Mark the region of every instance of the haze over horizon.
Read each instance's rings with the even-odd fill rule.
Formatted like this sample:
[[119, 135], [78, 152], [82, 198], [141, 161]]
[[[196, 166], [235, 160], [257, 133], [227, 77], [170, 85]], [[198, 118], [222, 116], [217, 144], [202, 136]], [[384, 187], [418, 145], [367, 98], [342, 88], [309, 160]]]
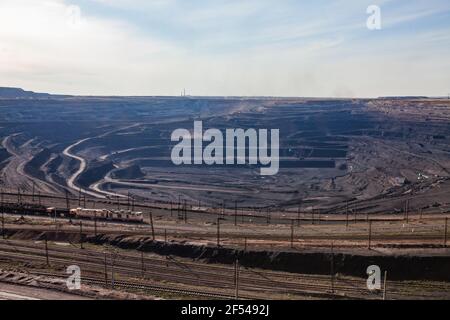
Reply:
[[388, 98], [413, 98], [417, 97], [430, 98], [443, 98], [447, 99], [450, 95], [444, 96], [437, 96], [415, 95], [408, 96], [398, 95], [385, 96], [373, 97], [354, 97], [346, 96], [348, 97], [326, 96], [319, 97], [313, 96], [278, 96], [258, 95], [252, 96], [246, 95], [237, 96], [239, 95], [192, 95], [186, 94], [184, 97], [182, 92], [180, 95], [155, 95], [149, 94], [127, 95], [102, 94], [98, 95], [85, 94], [67, 94], [63, 92], [45, 92], [39, 91], [27, 90], [27, 88], [0, 86], [0, 97], [2, 97], [2, 89], [8, 89], [15, 90], [30, 94], [43, 95], [56, 96], [79, 97], [116, 97], [120, 98], [123, 97], [134, 97], [138, 98], [153, 97], [161, 97], [174, 98], [178, 97], [207, 98], [251, 98], [284, 99], [282, 98], [291, 99], [304, 99], [302, 98], [309, 99], [365, 99]]
[[[226, 1], [206, 1], [154, 0], [150, 1], [98, 0], [1, 0], [0, 5], [0, 86], [21, 88], [38, 92], [80, 95], [156, 95], [179, 96], [184, 87], [187, 94], [198, 96], [366, 97], [391, 96], [446, 96], [450, 89], [450, 2], [443, 0], [417, 1], [365, 1], [349, 0], [308, 2], [288, 0], [282, 2], [270, 0]], [[366, 29], [367, 7], [372, 4], [379, 5], [382, 11], [382, 29], [374, 31]]]

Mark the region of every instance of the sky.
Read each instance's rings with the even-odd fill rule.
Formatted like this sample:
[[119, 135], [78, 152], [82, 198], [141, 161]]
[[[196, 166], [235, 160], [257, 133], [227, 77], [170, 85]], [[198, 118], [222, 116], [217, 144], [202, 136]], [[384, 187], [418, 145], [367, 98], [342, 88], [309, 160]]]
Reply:
[[[91, 95], [179, 95], [185, 87], [188, 95], [203, 96], [294, 96], [319, 97], [370, 97], [400, 95], [418, 95], [441, 96], [450, 94], [450, 0], [334, 0], [128, 0], [0, 0], [0, 86], [18, 87], [39, 92]], [[365, 22], [372, 15], [366, 11], [371, 4], [380, 7], [381, 29], [371, 31]]]

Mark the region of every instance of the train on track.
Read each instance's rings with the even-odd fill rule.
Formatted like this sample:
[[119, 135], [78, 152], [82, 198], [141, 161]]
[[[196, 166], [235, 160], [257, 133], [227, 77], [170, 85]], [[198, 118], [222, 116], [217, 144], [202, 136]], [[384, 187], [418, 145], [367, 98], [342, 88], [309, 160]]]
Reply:
[[75, 208], [71, 209], [65, 208], [47, 207], [42, 205], [28, 204], [2, 203], [0, 207], [1, 212], [24, 215], [35, 215], [42, 216], [59, 217], [96, 220], [118, 221], [130, 223], [144, 223], [143, 213], [130, 210], [120, 210], [98, 209]]
[[144, 216], [142, 212], [138, 212], [129, 210], [119, 210], [97, 209], [91, 209], [79, 208], [71, 209], [68, 211], [62, 212], [53, 207], [50, 207], [45, 210], [49, 216], [60, 215], [70, 218], [86, 219], [97, 220], [101, 220], [120, 221], [127, 222], [140, 223], [144, 222]]
[[96, 220], [94, 219], [103, 220], [110, 220], [127, 222], [142, 223], [143, 221], [143, 212], [138, 212], [127, 210], [117, 210], [97, 209], [93, 209], [78, 208], [74, 209], [71, 209], [69, 215], [72, 217], [88, 219]]

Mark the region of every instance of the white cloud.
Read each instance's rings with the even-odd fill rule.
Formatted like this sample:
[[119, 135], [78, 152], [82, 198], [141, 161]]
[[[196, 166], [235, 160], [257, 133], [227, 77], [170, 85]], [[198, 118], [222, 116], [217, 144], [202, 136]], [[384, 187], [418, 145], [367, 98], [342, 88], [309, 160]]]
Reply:
[[[100, 14], [101, 10], [90, 11], [79, 3], [60, 0], [0, 0], [0, 86], [17, 86], [39, 91], [81, 94], [149, 94], [178, 95], [184, 86], [192, 94], [204, 95], [367, 96], [403, 94], [438, 94], [449, 90], [445, 87], [450, 81], [450, 66], [446, 56], [449, 52], [447, 28], [397, 36], [394, 31], [396, 25], [409, 23], [432, 14], [423, 3], [420, 10], [396, 8], [387, 11], [386, 29], [376, 33], [365, 30], [365, 4], [355, 0], [340, 0], [326, 7], [307, 4], [300, 6], [298, 1], [287, 1], [285, 6], [274, 6], [277, 1], [268, 0], [230, 1], [212, 1], [206, 6], [197, 6], [190, 2], [171, 0], [140, 1], [136, 0], [92, 0], [98, 5], [114, 9], [116, 14]], [[130, 12], [141, 14], [145, 22], [134, 21]], [[395, 1], [377, 1], [389, 7]]]
[[[132, 76], [132, 72], [141, 69], [151, 73], [157, 66], [156, 58], [172, 49], [170, 45], [159, 40], [141, 36], [134, 27], [122, 21], [103, 19], [85, 15], [81, 10], [81, 21], [74, 26], [69, 5], [59, 0], [46, 1], [4, 0], [0, 3], [0, 82], [5, 83], [14, 82], [18, 83], [22, 81], [34, 83], [33, 87], [44, 88], [52, 81], [58, 90], [96, 92], [90, 86], [100, 85], [104, 82], [127, 75]], [[83, 86], [83, 80], [88, 82]], [[43, 82], [39, 85], [40, 78]]]

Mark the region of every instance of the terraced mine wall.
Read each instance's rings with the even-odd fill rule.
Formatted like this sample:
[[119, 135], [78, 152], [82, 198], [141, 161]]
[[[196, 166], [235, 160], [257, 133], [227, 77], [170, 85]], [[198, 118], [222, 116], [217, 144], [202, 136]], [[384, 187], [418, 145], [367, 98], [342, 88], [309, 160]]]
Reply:
[[88, 168], [80, 175], [77, 181], [80, 185], [87, 188], [87, 187], [103, 178], [108, 172], [114, 169], [113, 163], [109, 161], [99, 162], [96, 161], [89, 164]]
[[0, 171], [7, 163], [7, 161], [11, 156], [6, 149], [0, 147]]
[[[101, 235], [95, 237], [87, 237], [87, 241], [97, 244], [108, 244], [124, 249], [135, 249], [140, 246], [142, 251], [165, 255], [170, 255], [201, 260], [211, 263], [234, 264], [237, 257], [242, 266], [252, 268], [258, 268], [306, 274], [321, 274], [326, 275], [330, 274], [331, 254], [326, 252], [314, 252], [246, 251], [222, 247], [200, 246], [187, 244], [153, 241], [148, 238], [140, 239], [117, 236], [112, 237]], [[379, 255], [375, 253], [370, 253], [366, 255], [342, 253], [334, 253], [334, 269], [336, 273], [366, 278], [367, 267], [371, 265], [378, 265], [383, 270], [388, 270], [389, 278], [393, 280], [429, 280], [450, 281], [450, 256], [444, 256]]]
[[[366, 271], [368, 266], [377, 265], [383, 270], [387, 270], [389, 279], [394, 280], [419, 280], [450, 281], [450, 257], [435, 255], [382, 255], [374, 251], [367, 251], [367, 254], [336, 253], [332, 256], [328, 251], [266, 251], [262, 250], [246, 251], [222, 247], [206, 246], [169, 242], [154, 241], [149, 237], [138, 237], [110, 235], [83, 235], [83, 241], [98, 245], [108, 244], [123, 249], [135, 250], [139, 248], [145, 252], [149, 252], [165, 256], [175, 256], [197, 260], [201, 260], [207, 263], [234, 264], [237, 257], [241, 266], [251, 268], [257, 268], [303, 274], [319, 274], [326, 275], [330, 274], [331, 259], [334, 260], [334, 273], [365, 278], [367, 277]], [[75, 243], [80, 241], [79, 233], [49, 232], [44, 232], [32, 230], [23, 231], [11, 230], [5, 230], [8, 238], [18, 240], [44, 240], [46, 236], [48, 240]]]
[[0, 162], [2, 162], [6, 160], [11, 156], [6, 149], [0, 147]]
[[[283, 160], [281, 159], [279, 164], [280, 168], [331, 168], [331, 169], [336, 167], [336, 162], [333, 160]], [[140, 166], [145, 167], [149, 167], [176, 168], [177, 166], [173, 164], [171, 160], [154, 160], [147, 159], [143, 160], [136, 161]], [[260, 168], [255, 165], [246, 164], [220, 165], [212, 164], [214, 165], [208, 165], [204, 164], [200, 165], [190, 164], [184, 164], [183, 167], [200, 168], [198, 167], [211, 168], [218, 168], [218, 169], [226, 167], [227, 168]]]
[[43, 165], [49, 160], [52, 153], [49, 149], [43, 149], [43, 150], [33, 157], [33, 159], [26, 163], [24, 169], [26, 173], [38, 178], [41, 180], [45, 180], [45, 173], [40, 170], [41, 166]]

